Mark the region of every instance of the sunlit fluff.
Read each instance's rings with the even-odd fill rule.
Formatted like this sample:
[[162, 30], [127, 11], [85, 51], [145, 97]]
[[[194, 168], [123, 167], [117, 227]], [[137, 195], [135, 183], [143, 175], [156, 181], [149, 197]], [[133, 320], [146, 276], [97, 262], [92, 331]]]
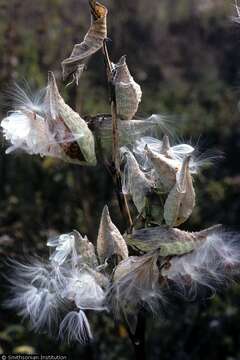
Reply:
[[16, 262], [12, 262], [10, 265], [13, 270], [12, 277], [8, 278], [11, 284], [11, 295], [6, 304], [7, 307], [17, 309], [24, 318], [30, 319], [33, 330], [40, 331], [45, 330], [50, 334], [58, 324], [60, 313], [64, 307], [64, 305], [61, 299], [58, 295], [58, 290], [59, 285], [54, 275], [54, 269], [50, 266], [40, 262], [41, 261], [35, 261], [26, 265]]
[[194, 298], [198, 295], [198, 290], [205, 288], [207, 288], [214, 292], [220, 287], [232, 281], [236, 271], [240, 264], [239, 234], [233, 234], [222, 231], [217, 231], [209, 236], [208, 235], [206, 241], [199, 246], [191, 253], [180, 257], [176, 257], [171, 260], [171, 267], [167, 270], [163, 270], [163, 274], [177, 286], [184, 295]]
[[9, 280], [11, 285], [11, 296], [6, 303], [6, 307], [17, 309], [20, 315], [31, 321], [32, 328], [37, 331], [47, 331], [48, 333], [55, 334], [59, 331], [59, 336], [62, 338], [65, 334], [67, 341], [74, 340], [85, 342], [92, 338], [89, 322], [83, 310], [106, 310], [106, 288], [108, 284], [108, 279], [102, 274], [97, 272], [99, 264], [96, 260], [96, 255], [87, 239], [82, 237], [77, 231], [67, 234], [63, 234], [48, 241], [48, 246], [55, 249], [46, 263], [39, 260], [33, 259], [26, 265], [12, 260], [10, 264], [12, 274]]
[[7, 116], [1, 122], [4, 138], [12, 145], [5, 151], [8, 153], [20, 149], [32, 155], [51, 156], [67, 160], [67, 157], [61, 145], [73, 142], [83, 136], [81, 131], [78, 133], [69, 131], [63, 121], [56, 121], [56, 119], [52, 117], [52, 112], [58, 113], [58, 110], [54, 104], [51, 110], [48, 103], [49, 94], [48, 90], [49, 86], [40, 91], [36, 96], [27, 94], [19, 85], [15, 84], [14, 89], [9, 93], [13, 100], [13, 106], [14, 110], [10, 111]]
[[200, 155], [196, 153], [196, 149], [192, 146], [188, 144], [182, 143], [184, 144], [178, 144], [171, 147], [169, 143], [169, 149], [163, 149], [164, 145], [163, 141], [152, 137], [143, 137], [139, 140], [137, 140], [133, 148], [133, 150], [140, 165], [143, 170], [147, 171], [151, 170], [152, 166], [151, 162], [148, 157], [146, 151], [145, 151], [147, 146], [153, 153], [162, 154], [169, 159], [173, 160], [173, 165], [180, 169], [182, 163], [187, 156], [191, 155], [190, 168], [191, 173], [194, 174], [198, 172], [199, 168], [209, 163], [211, 159]]

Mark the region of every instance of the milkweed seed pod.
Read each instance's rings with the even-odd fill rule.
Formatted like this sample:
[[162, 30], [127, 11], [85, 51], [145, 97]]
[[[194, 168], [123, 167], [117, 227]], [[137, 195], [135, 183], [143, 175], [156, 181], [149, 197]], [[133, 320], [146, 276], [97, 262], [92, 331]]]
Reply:
[[159, 249], [159, 256], [163, 257], [170, 256], [180, 256], [193, 251], [196, 248], [200, 246], [203, 242], [207, 240], [207, 237], [215, 233], [219, 228], [220, 230], [221, 225], [217, 225], [199, 232], [189, 232], [180, 230], [176, 228], [169, 228], [164, 226], [160, 226], [149, 228], [142, 229], [138, 230], [134, 230], [132, 234], [126, 235], [127, 244], [144, 252], [148, 252], [153, 251]]
[[148, 157], [152, 163], [157, 175], [160, 191], [165, 192], [169, 192], [176, 182], [176, 176], [179, 169], [179, 165], [175, 160], [168, 158], [160, 153], [156, 153], [149, 148], [147, 144], [145, 149]]
[[137, 257], [130, 257], [119, 264], [116, 269], [114, 275], [113, 283], [111, 291], [111, 303], [116, 317], [118, 318], [122, 316], [125, 318], [132, 333], [134, 334], [136, 329], [137, 319], [138, 312], [142, 306], [144, 306], [154, 312], [157, 311], [159, 300], [163, 300], [163, 295], [159, 286], [159, 272], [157, 264], [159, 254], [157, 252]]
[[115, 86], [116, 100], [117, 110], [117, 114], [121, 119], [126, 120], [132, 120], [138, 109], [139, 103], [141, 102], [142, 94], [141, 87], [136, 83], [131, 75], [126, 62], [126, 56], [122, 56], [117, 64], [114, 64], [114, 73], [113, 82]]
[[117, 255], [120, 261], [128, 257], [128, 249], [125, 241], [123, 237], [115, 225], [112, 223], [108, 208], [106, 205], [103, 210], [99, 229], [97, 241], [97, 250], [101, 263], [103, 263], [114, 255]]
[[[118, 123], [119, 143], [120, 147], [126, 145], [133, 144], [139, 139], [144, 136], [155, 134], [155, 136], [160, 137], [163, 135], [163, 131], [165, 120], [165, 118], [159, 115], [152, 115], [151, 117], [142, 120], [120, 121]], [[90, 127], [94, 134], [97, 148], [99, 153], [101, 153], [103, 158], [108, 158], [112, 156], [112, 120], [110, 116], [98, 116], [95, 118], [91, 119]]]
[[178, 226], [186, 221], [190, 216], [195, 206], [195, 191], [193, 187], [192, 178], [189, 169], [190, 156], [184, 160], [181, 170], [177, 173], [177, 179], [176, 183], [170, 192], [165, 203], [164, 208], [164, 217], [166, 224], [172, 227]]
[[56, 140], [58, 141], [67, 157], [73, 162], [83, 165], [96, 165], [95, 144], [94, 137], [86, 122], [81, 118], [79, 114], [72, 110], [64, 101], [59, 92], [53, 72], [49, 72], [48, 86], [45, 101], [50, 117], [49, 121], [52, 126]]
[[195, 299], [197, 295], [201, 295], [200, 290], [205, 290], [215, 293], [217, 289], [224, 287], [232, 282], [237, 274], [239, 275], [239, 265], [240, 259], [239, 238], [239, 234], [229, 233], [219, 229], [214, 229], [208, 233], [208, 231], [202, 232], [202, 234], [204, 241], [199, 241], [199, 246], [190, 253], [179, 257], [175, 257], [170, 260], [168, 268], [162, 268], [162, 276], [168, 281], [173, 283], [180, 293], [187, 297]]
[[126, 147], [123, 147], [120, 149], [122, 161], [124, 164], [124, 169], [122, 177], [123, 189], [123, 193], [128, 194], [132, 197], [133, 202], [137, 209], [139, 213], [143, 213], [144, 209], [146, 205], [146, 197], [148, 193], [150, 193], [154, 185], [145, 175], [141, 170], [134, 156], [130, 150]]
[[64, 80], [73, 74], [73, 81], [75, 81], [78, 86], [79, 79], [81, 75], [85, 68], [87, 62], [91, 56], [103, 47], [103, 42], [107, 37], [107, 13], [108, 11], [106, 7], [99, 3], [93, 0], [89, 1], [92, 17], [90, 29], [84, 38], [83, 42], [75, 45], [71, 54], [69, 58], [65, 59], [62, 63], [63, 75]]

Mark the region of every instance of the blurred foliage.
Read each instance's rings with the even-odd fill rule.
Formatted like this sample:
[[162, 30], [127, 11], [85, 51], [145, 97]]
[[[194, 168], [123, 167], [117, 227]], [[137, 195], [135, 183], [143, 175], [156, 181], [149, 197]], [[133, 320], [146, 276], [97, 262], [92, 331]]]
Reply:
[[[239, 166], [240, 148], [240, 133], [238, 103], [239, 94], [240, 26], [232, 23], [230, 17], [234, 12], [232, 1], [222, 0], [157, 0], [117, 1], [105, 0], [105, 4], [109, 7], [109, 44], [112, 58], [115, 62], [123, 54], [127, 53], [129, 66], [137, 80], [141, 83], [144, 95], [138, 116], [147, 116], [153, 113], [171, 114], [170, 123], [176, 130], [176, 141], [184, 139], [198, 146], [200, 150], [218, 149], [223, 154], [213, 167], [206, 169], [196, 181], [198, 193], [198, 204], [191, 219], [184, 228], [197, 229], [220, 222], [233, 229], [240, 230], [239, 216], [240, 174]], [[0, 214], [0, 236], [1, 272], [5, 274], [4, 263], [7, 256], [39, 254], [44, 256], [47, 250], [45, 246], [46, 239], [50, 234], [71, 231], [75, 227], [95, 241], [101, 211], [105, 203], [109, 203], [115, 223], [123, 229], [111, 181], [104, 168], [80, 168], [49, 159], [41, 159], [24, 154], [4, 155], [5, 145], [2, 141], [0, 161], [0, 185], [1, 191]], [[42, 0], [37, 2], [29, 0], [0, 0], [0, 94], [4, 93], [11, 82], [25, 79], [35, 88], [46, 86], [47, 70], [53, 70], [60, 82], [61, 76], [61, 61], [70, 54], [73, 44], [81, 40], [89, 25], [89, 14], [87, 0]], [[187, 304], [174, 300], [174, 308], [169, 305], [169, 314], [161, 320], [148, 319], [147, 343], [148, 359], [177, 360], [203, 359], [220, 360], [236, 360], [240, 358], [240, 311], [239, 307], [240, 289], [236, 286], [224, 294], [197, 304]], [[70, 359], [124, 360], [133, 358], [132, 350], [124, 326], [117, 325], [107, 316], [90, 314], [95, 335], [95, 343], [84, 347], [79, 345], [67, 346], [45, 336], [33, 334], [27, 323], [20, 324], [19, 318], [14, 314], [2, 309], [0, 313], [0, 352], [16, 353], [69, 354]], [[102, 57], [100, 53], [91, 60], [78, 88], [62, 88], [66, 98], [81, 114], [93, 115], [99, 112], [109, 112], [104, 66]], [[2, 117], [8, 108], [3, 95], [0, 95]], [[7, 291], [2, 278], [1, 298], [5, 300]]]

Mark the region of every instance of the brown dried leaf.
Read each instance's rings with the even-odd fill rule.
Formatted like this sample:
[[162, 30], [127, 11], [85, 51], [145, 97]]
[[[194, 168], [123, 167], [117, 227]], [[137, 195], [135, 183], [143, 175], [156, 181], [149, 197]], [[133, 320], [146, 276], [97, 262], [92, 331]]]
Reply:
[[69, 58], [65, 59], [62, 63], [63, 75], [64, 80], [73, 74], [73, 81], [76, 81], [77, 86], [80, 77], [85, 68], [87, 62], [91, 55], [92, 55], [102, 48], [104, 39], [108, 38], [107, 37], [107, 8], [101, 4], [95, 1], [90, 0], [89, 2], [91, 10], [92, 18], [91, 25], [89, 30], [81, 43], [75, 45], [71, 54]]

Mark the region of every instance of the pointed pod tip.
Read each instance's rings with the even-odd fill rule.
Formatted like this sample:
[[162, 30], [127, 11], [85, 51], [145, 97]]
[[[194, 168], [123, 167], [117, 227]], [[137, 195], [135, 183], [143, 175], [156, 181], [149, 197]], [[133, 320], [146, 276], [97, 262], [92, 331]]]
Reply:
[[108, 206], [106, 205], [105, 205], [102, 212], [102, 218], [106, 217], [110, 217], [109, 210]]

